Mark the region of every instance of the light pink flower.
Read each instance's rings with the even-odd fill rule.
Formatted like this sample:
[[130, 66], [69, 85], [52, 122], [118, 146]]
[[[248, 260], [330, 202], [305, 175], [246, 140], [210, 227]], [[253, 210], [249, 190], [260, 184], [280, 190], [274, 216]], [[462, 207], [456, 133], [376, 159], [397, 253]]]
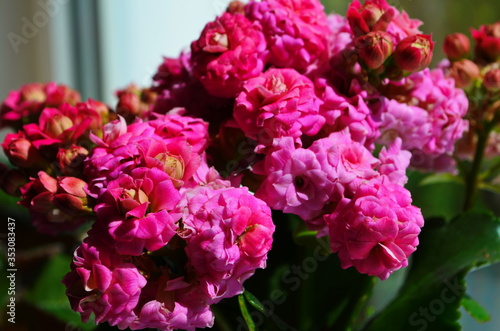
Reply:
[[237, 97], [234, 110], [234, 117], [247, 137], [257, 140], [262, 146], [271, 146], [273, 138], [288, 137], [299, 138], [302, 134], [309, 135], [314, 135], [320, 130], [325, 120], [319, 113], [320, 100], [315, 96], [313, 84], [308, 78], [291, 69], [270, 69], [258, 77], [247, 80], [243, 86], [243, 90]]
[[208, 187], [201, 187], [185, 193], [185, 197], [178, 207], [179, 211], [183, 213], [182, 221], [178, 233], [187, 243], [185, 250], [189, 259], [189, 263], [194, 269], [203, 290], [211, 299], [211, 303], [217, 303], [220, 299], [233, 296], [243, 292], [242, 283], [253, 274], [257, 268], [264, 268], [266, 264], [267, 254], [271, 247], [273, 234], [275, 227], [272, 221], [271, 212], [264, 202], [250, 194], [246, 188], [212, 189]]
[[393, 183], [403, 186], [407, 183], [408, 178], [406, 175], [406, 171], [410, 163], [411, 155], [410, 151], [402, 150], [401, 148], [402, 144], [402, 140], [398, 137], [388, 149], [384, 146], [380, 152], [378, 156], [381, 163], [378, 168], [379, 174], [386, 176]]
[[201, 34], [200, 38], [191, 44], [191, 62], [193, 66], [193, 72], [210, 94], [220, 97], [229, 98], [234, 97], [241, 89], [241, 83], [245, 80], [256, 76], [264, 70], [266, 42], [260, 24], [251, 22], [244, 16], [237, 13], [233, 14], [225, 12], [214, 21], [207, 24]]
[[[461, 138], [468, 129], [468, 121], [464, 119], [468, 109], [468, 101], [463, 91], [455, 87], [453, 79], [444, 77], [443, 69], [438, 68], [431, 71], [427, 69], [409, 76], [401, 82], [388, 84], [389, 92], [393, 88], [404, 92], [387, 93], [394, 100], [385, 101], [381, 117], [382, 121], [380, 128], [381, 135], [378, 141], [384, 144], [390, 144], [397, 137], [402, 137], [402, 148], [412, 152], [411, 165], [424, 170], [452, 171], [454, 166], [451, 159], [456, 141]], [[398, 99], [405, 103], [400, 103], [394, 99]]]
[[308, 73], [323, 65], [329, 59], [329, 38], [330, 32], [323, 6], [316, 0], [266, 0], [261, 2], [251, 1], [245, 8], [246, 15], [250, 20], [261, 23], [266, 38], [270, 55], [269, 63], [274, 66], [284, 68], [292, 68], [302, 73]]
[[411, 198], [409, 192], [402, 187], [381, 177], [375, 180], [366, 182], [361, 185], [352, 199], [343, 199], [332, 214], [325, 216], [325, 220], [329, 226], [332, 252], [338, 252], [342, 268], [355, 267], [359, 272], [378, 277], [384, 281], [393, 271], [408, 266], [408, 257], [415, 251], [418, 244], [418, 236], [424, 221], [419, 209], [411, 205]]

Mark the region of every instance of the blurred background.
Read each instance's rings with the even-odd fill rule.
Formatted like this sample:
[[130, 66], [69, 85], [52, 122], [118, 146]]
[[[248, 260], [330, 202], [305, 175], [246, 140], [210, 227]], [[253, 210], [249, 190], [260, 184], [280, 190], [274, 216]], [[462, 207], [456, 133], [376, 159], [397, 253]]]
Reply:
[[[8, 92], [28, 83], [53, 81], [67, 85], [81, 92], [83, 99], [91, 98], [103, 101], [111, 105], [115, 104], [114, 91], [133, 82], [140, 86], [150, 85], [151, 77], [162, 60], [162, 56], [175, 57], [184, 49], [189, 47], [190, 42], [198, 37], [205, 24], [213, 19], [225, 9], [230, 0], [120, 0], [26, 0], [20, 1], [0, 0], [0, 97], [3, 101]], [[450, 32], [461, 32], [470, 36], [470, 26], [474, 28], [500, 20], [500, 2], [491, 0], [466, 1], [462, 0], [393, 0], [390, 4], [423, 21], [421, 29], [427, 34], [431, 33], [435, 42], [434, 64], [444, 57], [441, 50], [443, 37]], [[476, 271], [468, 276], [468, 292], [492, 314], [492, 321], [481, 327], [468, 316], [463, 317], [464, 330], [474, 330], [495, 331], [500, 330], [500, 317], [496, 312], [500, 306], [499, 266]], [[345, 13], [349, 0], [323, 0], [327, 12]], [[376, 295], [380, 303], [394, 291], [396, 279], [381, 284], [377, 289]], [[12, 206], [12, 201], [2, 198], [0, 205], [3, 215], [9, 210], [10, 215], [22, 215], [23, 211]], [[1, 140], [6, 132], [0, 132]]]

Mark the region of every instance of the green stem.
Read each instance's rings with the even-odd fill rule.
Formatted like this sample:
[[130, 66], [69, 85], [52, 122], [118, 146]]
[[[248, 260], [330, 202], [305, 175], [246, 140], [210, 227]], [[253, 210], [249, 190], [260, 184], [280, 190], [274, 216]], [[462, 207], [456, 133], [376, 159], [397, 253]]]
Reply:
[[478, 179], [480, 170], [484, 155], [484, 152], [486, 147], [489, 134], [489, 130], [477, 130], [478, 139], [475, 152], [475, 153], [471, 170], [466, 179], [466, 193], [464, 205], [464, 212], [472, 208], [474, 204], [476, 198], [478, 187]]

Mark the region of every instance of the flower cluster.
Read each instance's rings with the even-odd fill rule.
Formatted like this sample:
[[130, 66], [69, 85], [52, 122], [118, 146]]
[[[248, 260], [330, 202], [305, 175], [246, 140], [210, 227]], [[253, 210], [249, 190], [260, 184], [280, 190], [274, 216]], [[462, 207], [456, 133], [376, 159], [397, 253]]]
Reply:
[[[10, 94], [0, 108], [0, 127], [10, 127], [18, 131], [7, 135], [2, 146], [14, 169], [2, 167], [1, 186], [7, 193], [21, 196], [21, 204], [30, 209], [36, 228], [51, 233], [73, 230], [89, 219], [92, 223], [87, 236], [75, 252], [70, 272], [63, 280], [73, 309], [81, 314], [85, 322], [93, 313], [97, 323], [105, 322], [123, 329], [157, 328], [163, 330], [204, 328], [215, 323], [210, 305], [243, 292], [243, 282], [265, 265], [275, 229], [270, 209], [299, 217], [318, 236], [328, 236], [332, 253], [338, 253], [342, 268], [354, 267], [361, 273], [385, 279], [393, 272], [408, 265], [408, 257], [415, 251], [424, 220], [406, 188], [408, 169], [457, 172], [456, 155], [463, 157], [475, 142], [468, 139], [467, 130], [484, 120], [497, 121], [500, 68], [498, 23], [472, 31], [476, 44], [474, 61], [463, 59], [470, 46], [465, 35], [448, 36], [444, 49], [450, 60], [428, 70], [435, 44], [418, 29], [421, 23], [382, 0], [352, 1], [345, 16], [325, 14], [319, 0], [252, 0], [245, 4], [234, 0], [178, 58], [164, 58], [148, 88], [131, 85], [117, 92], [118, 103], [113, 111], [98, 101], [81, 102], [76, 91], [52, 83], [26, 86]], [[477, 89], [480, 84], [481, 93], [491, 95], [488, 111], [468, 111], [467, 89]], [[491, 142], [498, 141], [498, 134], [492, 134]]]

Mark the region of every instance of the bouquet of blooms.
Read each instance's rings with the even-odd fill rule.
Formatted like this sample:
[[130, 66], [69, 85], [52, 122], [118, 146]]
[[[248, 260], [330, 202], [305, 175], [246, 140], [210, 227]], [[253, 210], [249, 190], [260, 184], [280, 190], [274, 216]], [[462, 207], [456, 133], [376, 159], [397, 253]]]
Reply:
[[[466, 295], [464, 277], [470, 269], [500, 260], [500, 223], [484, 198], [483, 189], [499, 193], [500, 155], [500, 22], [472, 29], [473, 53], [467, 35], [451, 33], [442, 44], [447, 57], [434, 69], [429, 69], [435, 43], [419, 30], [420, 22], [382, 0], [352, 1], [345, 16], [325, 13], [319, 0], [252, 0], [247, 3], [233, 1], [178, 58], [165, 58], [147, 89], [132, 85], [118, 91], [115, 108], [94, 100], [81, 101], [78, 91], [55, 83], [31, 84], [9, 94], [0, 109], [0, 127], [13, 128], [1, 145], [11, 165], [2, 165], [1, 188], [29, 210], [34, 228], [45, 234], [83, 233], [63, 282], [72, 309], [83, 319], [131, 330], [150, 328], [165, 330], [217, 327], [222, 330], [246, 329], [333, 330], [460, 330], [458, 309], [462, 306], [481, 321], [487, 313]], [[403, 285], [384, 309], [372, 310], [369, 298], [377, 279], [384, 280], [409, 265]], [[439, 186], [447, 188], [437, 197], [431, 193]]]

